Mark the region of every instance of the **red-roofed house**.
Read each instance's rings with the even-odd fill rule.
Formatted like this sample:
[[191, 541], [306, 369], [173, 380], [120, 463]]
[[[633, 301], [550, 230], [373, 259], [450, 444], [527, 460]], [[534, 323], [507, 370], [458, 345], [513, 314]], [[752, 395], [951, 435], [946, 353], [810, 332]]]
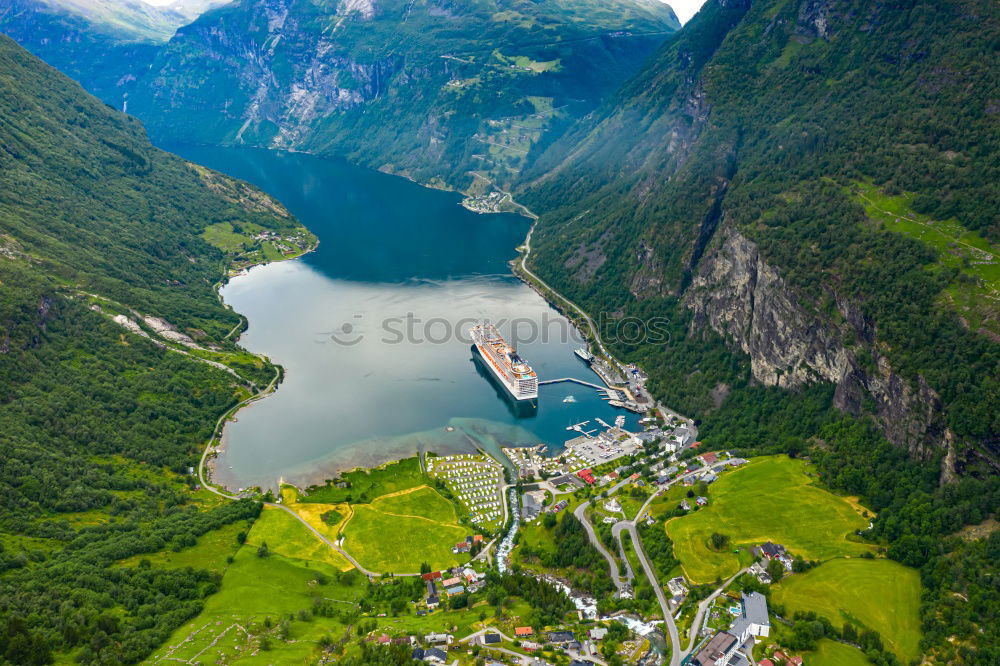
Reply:
[[783, 652], [779, 651], [775, 651], [774, 655], [774, 659], [783, 661], [787, 664], [793, 666], [802, 666], [803, 661], [802, 657], [798, 656], [786, 656]]
[[588, 468], [578, 472], [577, 475], [579, 477], [587, 483], [593, 485], [596, 481], [592, 469]]
[[528, 636], [533, 635], [533, 629], [529, 625], [524, 627], [519, 627], [515, 628], [515, 636]]
[[696, 449], [700, 446], [701, 442], [699, 441], [697, 441], [692, 444], [690, 448], [695, 449]]
[[714, 464], [717, 460], [717, 454], [713, 452], [709, 452], [702, 455], [701, 457], [703, 461], [706, 465], [710, 465]]
[[758, 666], [774, 666], [773, 662], [771, 660], [767, 659], [763, 659], [757, 662]]
[[629, 480], [634, 481], [638, 480], [641, 476], [641, 474], [639, 473], [633, 473], [629, 478]]
[[422, 575], [422, 579], [425, 581], [440, 579], [442, 576], [441, 572], [438, 571], [434, 572], [426, 573]]

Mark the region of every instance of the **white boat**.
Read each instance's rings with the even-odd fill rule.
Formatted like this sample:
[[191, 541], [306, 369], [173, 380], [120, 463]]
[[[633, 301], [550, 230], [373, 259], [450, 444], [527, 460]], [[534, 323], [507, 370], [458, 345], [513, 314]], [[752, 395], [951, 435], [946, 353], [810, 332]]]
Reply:
[[517, 401], [537, 399], [538, 395], [538, 380], [535, 372], [504, 339], [492, 324], [484, 323], [474, 326], [470, 330], [473, 342], [488, 366], [497, 378]]
[[586, 348], [577, 348], [574, 353], [583, 360], [588, 363], [592, 361], [594, 357]]

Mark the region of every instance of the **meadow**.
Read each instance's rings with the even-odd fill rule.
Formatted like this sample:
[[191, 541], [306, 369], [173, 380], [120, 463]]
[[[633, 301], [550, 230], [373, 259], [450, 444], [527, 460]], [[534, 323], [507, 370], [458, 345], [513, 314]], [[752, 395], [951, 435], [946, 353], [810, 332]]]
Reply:
[[865, 628], [879, 631], [886, 646], [905, 663], [920, 656], [919, 643], [921, 635], [919, 612], [921, 589], [918, 571], [889, 560], [857, 558], [845, 559], [832, 559], [807, 573], [788, 577], [774, 587], [772, 597], [775, 603], [784, 605], [789, 615], [797, 611], [812, 611], [828, 619], [838, 627], [849, 621], [860, 629]]
[[350, 487], [338, 487], [333, 483], [310, 488], [306, 492], [300, 493], [298, 502], [335, 504], [344, 502], [365, 503], [377, 497], [426, 484], [427, 480], [420, 468], [419, 459], [413, 457], [389, 463], [374, 469], [358, 469], [342, 474], [341, 479], [347, 483]]
[[[667, 534], [674, 543], [674, 551], [688, 579], [696, 583], [709, 583], [736, 573], [741, 567], [740, 554], [733, 551], [770, 540], [783, 545], [793, 554], [812, 560], [825, 560], [835, 557], [863, 554], [874, 547], [855, 540], [854, 531], [868, 527], [868, 522], [857, 505], [816, 486], [808, 463], [785, 456], [768, 456], [755, 459], [742, 467], [724, 474], [709, 487], [710, 504], [695, 512], [672, 519], [666, 523]], [[711, 535], [716, 532], [729, 536], [731, 547], [722, 551], [713, 550], [709, 544]]]
[[364, 568], [381, 573], [411, 573], [419, 571], [420, 565], [425, 562], [435, 569], [454, 566], [469, 560], [468, 555], [455, 555], [450, 551], [456, 543], [464, 540], [472, 531], [455, 523], [438, 522], [423, 515], [406, 515], [382, 512], [375, 502], [353, 506], [353, 518], [345, 525], [343, 546]]
[[[364, 591], [363, 576], [338, 575], [342, 565], [327, 554], [337, 555], [314, 537], [293, 517], [278, 509], [265, 509], [248, 534], [246, 543], [226, 562], [220, 590], [208, 598], [201, 613], [174, 632], [166, 642], [149, 657], [149, 663], [164, 663], [189, 660], [193, 663], [307, 663], [314, 660], [321, 638], [341, 639], [346, 629], [337, 619], [311, 615], [315, 598], [322, 598], [349, 610]], [[259, 544], [268, 542], [269, 555], [258, 557]], [[206, 549], [199, 543], [189, 554]]]

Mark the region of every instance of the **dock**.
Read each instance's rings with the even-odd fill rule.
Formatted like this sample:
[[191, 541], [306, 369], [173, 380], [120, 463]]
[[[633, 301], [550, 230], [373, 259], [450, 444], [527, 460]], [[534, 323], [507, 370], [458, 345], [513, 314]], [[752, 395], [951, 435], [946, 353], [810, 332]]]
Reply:
[[607, 387], [571, 377], [565, 377], [567, 378], [552, 379], [537, 382], [539, 386], [564, 382], [572, 382], [599, 390], [603, 391], [607, 390]]

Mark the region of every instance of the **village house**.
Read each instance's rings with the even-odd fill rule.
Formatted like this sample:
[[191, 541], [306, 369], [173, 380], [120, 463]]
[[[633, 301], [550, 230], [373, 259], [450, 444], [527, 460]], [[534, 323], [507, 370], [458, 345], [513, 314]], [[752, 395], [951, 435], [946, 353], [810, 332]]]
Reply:
[[596, 641], [603, 640], [608, 633], [608, 629], [604, 627], [596, 627], [589, 630], [589, 639]]
[[737, 656], [741, 644], [737, 637], [727, 632], [717, 632], [693, 658], [692, 663], [702, 666], [739, 666], [732, 662], [733, 658]]
[[757, 591], [749, 594], [743, 592], [741, 598], [741, 614], [731, 625], [729, 632], [739, 638], [740, 642], [745, 643], [751, 636], [755, 640], [769, 635], [770, 627], [766, 597]]
[[444, 644], [446, 645], [451, 643], [453, 638], [452, 634], [442, 633], [432, 633], [424, 636], [424, 641], [427, 643], [432, 645], [439, 644]]
[[515, 627], [515, 637], [522, 637], [529, 636], [533, 635], [533, 628], [529, 626], [524, 626], [520, 627]]

